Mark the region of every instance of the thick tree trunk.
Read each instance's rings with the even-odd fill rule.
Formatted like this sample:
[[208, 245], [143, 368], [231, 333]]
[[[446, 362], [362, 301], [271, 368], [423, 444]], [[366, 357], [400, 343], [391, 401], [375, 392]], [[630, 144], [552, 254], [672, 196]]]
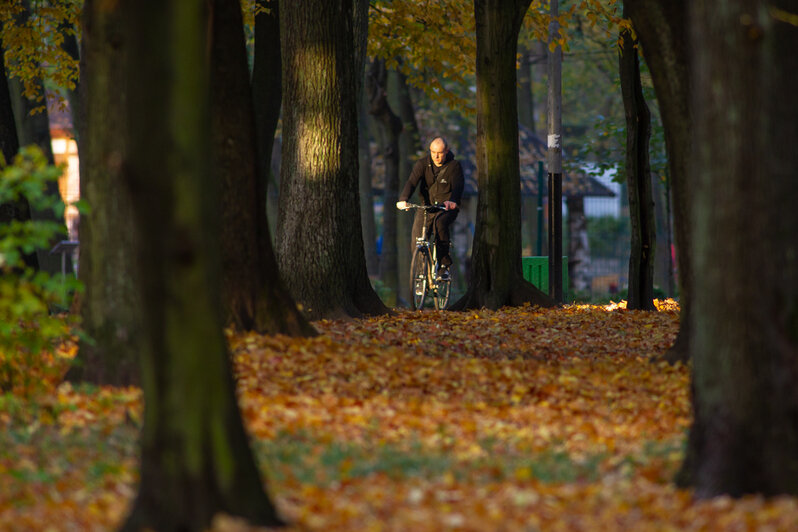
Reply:
[[[399, 177], [400, 183], [410, 175], [414, 163], [419, 152], [423, 150], [411, 95], [405, 75], [395, 69], [389, 72], [388, 94], [391, 105], [398, 110], [402, 125], [402, 131], [399, 137]], [[413, 220], [413, 213], [409, 211], [397, 211], [397, 254], [399, 286], [398, 295], [400, 301], [409, 307], [410, 295], [410, 288], [408, 283], [412, 249], [414, 244], [411, 240]]]
[[794, 97], [798, 90], [798, 33], [794, 24], [794, 3], [730, 0], [723, 3], [696, 1], [690, 5], [690, 42], [696, 58], [691, 64], [695, 82], [694, 96], [696, 155], [693, 255], [695, 259], [695, 280], [692, 348], [694, 421], [690, 433], [686, 477], [692, 480], [699, 498], [725, 494], [798, 494], [798, 265], [798, 188], [794, 177], [798, 163], [798, 100]]
[[258, 177], [257, 154], [252, 92], [250, 88], [241, 9], [238, 0], [214, 0], [211, 64], [212, 166], [214, 177], [220, 185], [221, 211], [222, 306], [225, 324], [242, 329], [274, 334], [278, 333], [301, 336], [315, 334], [314, 330], [298, 310], [282, 284], [271, 246], [265, 208], [265, 183]]
[[257, 317], [256, 307], [265, 281], [259, 258], [258, 240], [260, 231], [269, 230], [263, 224], [265, 217], [265, 195], [257, 169], [258, 154], [254, 104], [250, 84], [240, 3], [235, 0], [211, 0], [212, 7], [210, 76], [211, 110], [211, 163], [212, 177], [220, 188], [221, 240], [221, 292], [223, 323], [241, 330], [255, 330]]
[[630, 31], [624, 30], [621, 35], [622, 49], [619, 58], [620, 79], [626, 119], [626, 161], [625, 168], [629, 205], [631, 232], [631, 243], [628, 280], [628, 308], [632, 310], [656, 310], [653, 301], [653, 281], [656, 238], [649, 158], [649, 144], [651, 129], [650, 112], [643, 96], [637, 47]]
[[642, 45], [644, 57], [651, 73], [665, 132], [666, 149], [668, 154], [668, 170], [672, 185], [673, 214], [678, 263], [679, 299], [681, 309], [680, 328], [676, 341], [664, 358], [670, 362], [687, 361], [690, 357], [690, 346], [692, 306], [693, 272], [690, 239], [690, 207], [692, 200], [692, 181], [695, 177], [693, 172], [688, 173], [691, 162], [692, 124], [690, 105], [691, 72], [688, 65], [687, 14], [688, 0], [625, 0], [625, 7]]
[[127, 117], [129, 148], [125, 161], [126, 181], [132, 192], [135, 221], [143, 234], [136, 247], [141, 266], [141, 288], [146, 308], [142, 379], [145, 405], [139, 491], [123, 530], [205, 530], [217, 512], [243, 517], [255, 525], [272, 526], [280, 522], [266, 495], [240, 417], [221, 320], [219, 292], [219, 229], [216, 191], [210, 168], [210, 142], [209, 51], [210, 5], [189, 0], [130, 0], [127, 5], [129, 47]]
[[389, 292], [386, 304], [391, 307], [396, 306], [399, 281], [398, 275], [397, 236], [397, 210], [394, 206], [398, 198], [399, 190], [399, 138], [402, 128], [402, 121], [392, 110], [387, 98], [387, 82], [388, 74], [384, 60], [374, 59], [368, 73], [366, 87], [369, 98], [369, 113], [375, 117], [382, 131], [381, 138], [383, 139], [382, 150], [385, 172], [383, 186], [383, 220], [382, 247], [380, 257], [380, 278]]
[[356, 68], [353, 23], [354, 1], [302, 0], [281, 6], [281, 32], [283, 54], [284, 99], [280, 210], [277, 247], [280, 270], [293, 295], [310, 319], [380, 314], [388, 311], [370, 285], [365, 264], [358, 193], [357, 86], [360, 71]]
[[515, 62], [519, 27], [530, 2], [526, 0], [503, 2], [496, 0], [475, 0], [477, 52], [476, 76], [477, 90], [477, 149], [476, 157], [479, 191], [471, 275], [467, 293], [451, 308], [458, 309], [487, 307], [493, 309], [506, 305], [517, 305], [527, 302], [544, 306], [552, 306], [556, 303], [548, 296], [523, 279], [521, 271], [521, 235], [520, 186]]
[[124, 137], [126, 92], [125, 77], [125, 53], [128, 42], [123, 34], [124, 16], [119, 5], [111, 8], [96, 0], [86, 0], [83, 12], [82, 41], [81, 90], [84, 130], [80, 160], [81, 196], [92, 207], [89, 213], [82, 215], [80, 230], [81, 245], [79, 275], [85, 289], [80, 305], [82, 325], [90, 340], [81, 342], [75, 364], [66, 376], [68, 380], [117, 385], [137, 384], [140, 379], [139, 355], [142, 345], [142, 305], [137, 278], [135, 250], [138, 238], [138, 228], [132, 221], [132, 207], [128, 189], [123, 179], [123, 162], [126, 156], [127, 145]]

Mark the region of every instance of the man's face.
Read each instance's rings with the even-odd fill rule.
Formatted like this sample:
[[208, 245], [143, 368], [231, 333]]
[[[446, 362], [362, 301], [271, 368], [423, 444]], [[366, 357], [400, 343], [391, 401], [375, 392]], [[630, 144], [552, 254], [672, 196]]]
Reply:
[[434, 141], [430, 146], [430, 150], [431, 156], [433, 163], [437, 166], [441, 166], [448, 152], [448, 148], [445, 147], [443, 143], [439, 141]]

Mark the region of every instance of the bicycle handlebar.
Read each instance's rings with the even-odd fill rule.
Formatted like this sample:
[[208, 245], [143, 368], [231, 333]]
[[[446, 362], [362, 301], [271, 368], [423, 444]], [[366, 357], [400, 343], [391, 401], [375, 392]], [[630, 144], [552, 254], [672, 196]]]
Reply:
[[421, 209], [429, 211], [443, 211], [447, 210], [445, 206], [440, 204], [430, 205], [426, 205], [406, 203], [405, 210], [414, 209]]

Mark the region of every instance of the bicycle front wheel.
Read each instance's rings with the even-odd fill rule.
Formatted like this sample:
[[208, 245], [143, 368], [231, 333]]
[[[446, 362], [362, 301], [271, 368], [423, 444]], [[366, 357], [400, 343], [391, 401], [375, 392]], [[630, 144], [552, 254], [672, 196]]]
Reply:
[[411, 263], [410, 274], [411, 306], [414, 311], [423, 308], [429, 287], [428, 279], [429, 263], [429, 254], [424, 248], [418, 248], [414, 251]]
[[450, 280], [437, 280], [433, 295], [435, 307], [438, 310], [444, 310], [448, 304], [450, 292], [451, 282]]

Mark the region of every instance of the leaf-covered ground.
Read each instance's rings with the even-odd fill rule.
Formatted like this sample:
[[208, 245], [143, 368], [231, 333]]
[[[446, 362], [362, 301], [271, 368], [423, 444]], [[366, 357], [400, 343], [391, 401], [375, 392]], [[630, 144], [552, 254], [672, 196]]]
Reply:
[[[798, 499], [752, 497], [694, 502], [689, 491], [677, 490], [671, 481], [679, 466], [690, 415], [687, 368], [651, 363], [650, 358], [666, 351], [678, 330], [678, 308], [668, 301], [656, 312], [631, 312], [619, 307], [571, 306], [551, 311], [531, 307], [462, 313], [400, 312], [391, 317], [343, 322], [316, 322], [323, 335], [310, 340], [230, 334], [243, 414], [272, 497], [292, 530], [463, 530], [486, 531], [585, 530], [790, 530], [798, 527]], [[0, 530], [111, 530], [122, 520], [135, 492], [137, 477], [136, 441], [141, 415], [141, 393], [136, 389], [73, 387], [64, 384], [30, 400], [0, 395]], [[219, 517], [216, 530], [249, 530], [237, 520]]]

